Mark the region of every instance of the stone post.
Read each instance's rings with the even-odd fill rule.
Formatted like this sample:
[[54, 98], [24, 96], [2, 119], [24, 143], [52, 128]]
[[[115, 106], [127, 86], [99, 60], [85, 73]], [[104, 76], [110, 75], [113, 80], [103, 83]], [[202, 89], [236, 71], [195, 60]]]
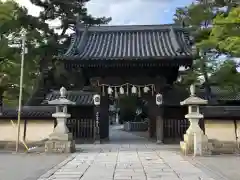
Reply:
[[75, 151], [75, 143], [72, 137], [72, 135], [69, 131], [66, 125], [67, 118], [71, 118], [71, 115], [67, 113], [67, 106], [75, 104], [76, 103], [71, 101], [67, 99], [66, 100], [66, 95], [67, 91], [63, 86], [60, 90], [60, 97], [57, 99], [50, 101], [48, 101], [48, 104], [57, 106], [56, 107], [56, 112], [51, 116], [57, 119], [57, 125], [54, 130], [52, 134], [50, 134], [49, 139], [45, 144], [45, 152], [49, 152], [66, 153], [70, 153]]
[[[161, 113], [158, 117], [157, 115], [156, 124], [156, 132], [157, 142], [155, 143], [159, 144], [163, 144], [163, 120], [162, 115]], [[160, 108], [159, 111], [161, 111]]]
[[210, 144], [207, 137], [199, 126], [199, 120], [204, 118], [203, 114], [200, 113], [199, 108], [200, 105], [205, 105], [209, 102], [196, 96], [195, 91], [195, 86], [191, 84], [190, 91], [190, 97], [179, 103], [182, 105], [187, 105], [188, 107], [188, 112], [189, 113], [184, 116], [189, 120], [190, 124], [189, 128], [187, 130], [185, 135], [184, 133], [184, 141], [180, 142], [180, 146], [182, 151], [185, 155], [189, 154], [193, 154], [196, 156], [200, 155], [209, 154], [211, 149]]

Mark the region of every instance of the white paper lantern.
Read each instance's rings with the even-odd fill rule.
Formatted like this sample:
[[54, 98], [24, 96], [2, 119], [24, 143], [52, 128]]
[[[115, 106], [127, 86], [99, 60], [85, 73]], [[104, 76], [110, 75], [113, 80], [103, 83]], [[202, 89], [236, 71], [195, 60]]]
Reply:
[[137, 93], [137, 88], [134, 86], [132, 86], [131, 91], [134, 95], [135, 94]]
[[159, 105], [157, 106], [162, 105], [163, 101], [163, 99], [162, 94], [158, 93], [157, 95], [156, 93], [156, 105]]
[[108, 87], [108, 93], [109, 95], [113, 93], [113, 89], [110, 87]]
[[149, 93], [147, 92], [151, 89], [149, 87], [145, 86], [143, 90], [144, 92], [145, 93]]
[[120, 94], [122, 94], [123, 96], [124, 92], [124, 88], [122, 87], [121, 86], [119, 90]]

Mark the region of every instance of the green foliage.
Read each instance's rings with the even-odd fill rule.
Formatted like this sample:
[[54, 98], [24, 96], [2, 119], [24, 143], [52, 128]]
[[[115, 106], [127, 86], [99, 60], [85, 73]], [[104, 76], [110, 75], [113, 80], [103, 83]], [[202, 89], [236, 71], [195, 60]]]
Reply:
[[209, 86], [212, 82], [220, 84], [223, 88], [226, 87], [236, 89], [237, 86], [239, 73], [232, 74], [232, 70], [236, 66], [229, 66], [233, 61], [228, 61], [223, 64], [218, 60], [218, 56], [222, 54], [227, 54], [235, 57], [238, 56], [239, 58], [240, 48], [239, 40], [240, 34], [239, 23], [240, 25], [239, 5], [231, 1], [217, 0], [210, 1], [204, 0], [198, 0], [195, 2], [188, 6], [182, 8], [178, 8], [175, 13], [174, 20], [176, 24], [183, 25], [189, 29], [190, 34], [194, 37], [197, 48], [199, 51], [204, 52], [200, 57], [195, 60], [191, 69], [188, 69], [182, 77], [182, 84], [188, 86], [193, 83], [199, 83], [200, 78], [205, 81], [205, 85]]
[[133, 121], [135, 116], [135, 113], [137, 106], [136, 107], [137, 97], [135, 96], [122, 96], [124, 97], [120, 97], [119, 101], [120, 115], [120, 120], [123, 121]]
[[240, 7], [235, 7], [237, 8], [232, 8], [227, 16], [223, 13], [219, 14], [214, 18], [213, 22], [213, 26], [211, 32], [211, 33], [208, 39], [200, 43], [199, 46], [204, 47], [202, 46], [207, 46], [210, 48], [214, 48], [223, 53], [229, 54], [232, 56], [236, 57], [240, 57]]
[[[38, 6], [43, 7], [43, 11], [38, 18], [28, 14], [27, 9], [19, 6], [14, 0], [3, 1], [5, 2], [0, 1], [0, 95], [4, 94], [4, 100], [7, 105], [16, 106], [18, 101], [20, 68], [21, 62], [21, 43], [20, 39], [22, 34], [22, 30], [27, 31], [26, 38], [27, 36], [26, 46], [29, 52], [25, 55], [24, 72], [24, 76], [23, 97], [25, 101], [30, 97], [37, 81], [41, 74], [40, 64], [51, 64], [51, 60], [52, 56], [58, 54], [58, 52], [69, 45], [69, 35], [66, 30], [73, 29], [76, 22], [90, 24], [99, 24], [106, 23], [111, 19], [107, 18], [95, 18], [88, 14], [87, 15], [87, 10], [81, 2], [77, 0], [52, 0], [48, 1], [36, 0], [31, 2]], [[46, 23], [51, 20], [55, 20], [59, 19], [61, 22], [60, 26], [52, 28]], [[19, 45], [16, 47], [16, 43]]]
[[229, 90], [230, 92], [237, 93], [240, 91], [240, 75], [237, 71], [237, 64], [236, 62], [232, 60], [227, 60], [229, 61], [226, 61], [221, 64], [219, 69], [213, 74], [211, 78], [213, 82], [217, 83], [222, 89]]
[[50, 56], [58, 54], [59, 50], [61, 50], [68, 47], [69, 41], [69, 31], [75, 29], [76, 22], [88, 25], [93, 25], [106, 24], [112, 19], [110, 18], [101, 17], [97, 18], [93, 17], [87, 13], [87, 10], [84, 4], [90, 0], [30, 0], [33, 4], [42, 8], [44, 10], [40, 14], [39, 18], [39, 22], [44, 23], [54, 21], [54, 20], [59, 22], [59, 25], [55, 27], [52, 27], [48, 37], [48, 41], [49, 46], [47, 48], [48, 53], [50, 48], [51, 52]]

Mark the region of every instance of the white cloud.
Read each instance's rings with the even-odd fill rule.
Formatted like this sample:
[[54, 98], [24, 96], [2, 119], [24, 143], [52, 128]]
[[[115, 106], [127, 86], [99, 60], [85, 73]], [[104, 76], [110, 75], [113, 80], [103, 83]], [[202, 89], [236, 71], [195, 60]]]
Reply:
[[112, 22], [110, 23], [115, 25], [124, 24], [153, 24], [160, 23], [160, 16], [159, 16], [162, 12], [166, 12], [169, 11], [168, 6], [169, 5], [170, 5], [171, 0], [167, 1], [147, 0], [103, 0], [107, 2], [103, 3], [102, 2], [104, 1], [100, 0], [92, 0], [87, 4], [88, 12], [94, 16], [101, 16], [112, 17]]
[[[169, 12], [169, 6], [171, 6], [171, 0], [164, 0], [160, 1], [158, 0], [104, 0], [104, 4], [102, 0], [92, 0], [85, 6], [88, 8], [88, 12], [94, 16], [99, 17], [101, 16], [112, 17], [112, 21], [110, 24], [116, 25], [123, 24], [157, 24], [161, 23], [160, 21], [163, 17], [160, 16], [160, 14]], [[38, 16], [41, 10], [42, 9], [38, 7], [31, 4], [29, 0], [15, 0], [20, 4], [28, 8], [29, 14], [33, 15]]]
[[38, 16], [41, 10], [42, 9], [37, 6], [33, 5], [30, 1], [31, 0], [14, 0], [17, 2], [21, 5], [26, 7], [28, 10], [29, 14], [36, 16]]

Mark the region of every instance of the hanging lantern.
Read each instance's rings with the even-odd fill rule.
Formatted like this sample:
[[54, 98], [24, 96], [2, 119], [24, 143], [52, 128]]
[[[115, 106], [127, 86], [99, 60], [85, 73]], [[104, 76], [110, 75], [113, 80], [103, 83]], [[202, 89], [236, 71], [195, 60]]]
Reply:
[[151, 89], [147, 86], [146, 85], [143, 89], [144, 93], [149, 93], [147, 92]]
[[124, 88], [122, 87], [120, 87], [119, 91], [122, 96], [124, 93]]
[[137, 88], [134, 86], [132, 86], [131, 91], [134, 95], [135, 94], [137, 93]]
[[108, 93], [109, 95], [113, 93], [113, 90], [109, 85], [108, 89]]

